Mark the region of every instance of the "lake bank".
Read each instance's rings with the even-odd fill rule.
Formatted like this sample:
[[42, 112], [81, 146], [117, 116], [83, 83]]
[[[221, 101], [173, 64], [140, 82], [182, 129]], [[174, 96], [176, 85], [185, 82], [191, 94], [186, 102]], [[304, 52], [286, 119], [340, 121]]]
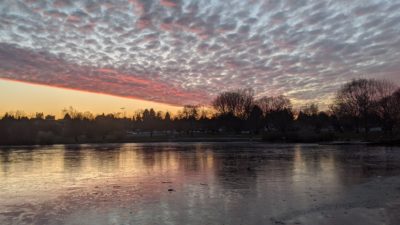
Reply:
[[312, 140], [293, 139], [277, 138], [269, 140], [260, 135], [253, 136], [245, 135], [215, 135], [211, 136], [182, 136], [178, 137], [166, 136], [157, 136], [149, 137], [145, 136], [133, 138], [126, 138], [126, 139], [107, 141], [109, 140], [99, 141], [92, 141], [88, 140], [80, 142], [76, 142], [72, 140], [61, 140], [56, 142], [48, 143], [14, 144], [4, 145], [0, 145], [5, 147], [10, 146], [16, 146], [20, 145], [25, 146], [38, 146], [70, 144], [74, 145], [77, 144], [102, 144], [117, 143], [121, 144], [128, 143], [174, 143], [172, 142], [192, 143], [196, 142], [201, 143], [231, 143], [239, 142], [258, 143], [289, 144], [309, 144], [332, 145], [355, 145], [378, 146], [400, 146], [400, 140], [384, 141], [379, 140], [371, 141], [365, 141], [361, 139], [345, 140], [340, 140], [324, 141], [317, 138]]

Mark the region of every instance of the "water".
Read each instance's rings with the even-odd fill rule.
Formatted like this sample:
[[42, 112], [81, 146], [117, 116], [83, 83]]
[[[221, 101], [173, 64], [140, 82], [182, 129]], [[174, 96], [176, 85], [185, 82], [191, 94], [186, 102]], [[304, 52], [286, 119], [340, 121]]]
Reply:
[[22, 147], [4, 148], [0, 150], [0, 224], [147, 224], [199, 224], [340, 224], [400, 224], [400, 148], [353, 146], [283, 145], [241, 143], [197, 143], [191, 144], [166, 143], [162, 144], [85, 145], [36, 147]]

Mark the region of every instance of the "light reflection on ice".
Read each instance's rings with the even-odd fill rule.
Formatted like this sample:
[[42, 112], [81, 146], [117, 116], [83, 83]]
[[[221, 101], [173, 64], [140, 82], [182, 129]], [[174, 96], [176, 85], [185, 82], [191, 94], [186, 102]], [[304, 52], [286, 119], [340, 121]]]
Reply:
[[[337, 216], [329, 224], [346, 220], [348, 216], [357, 217], [370, 200], [371, 207], [385, 210], [386, 205], [390, 202], [390, 209], [396, 208], [400, 195], [400, 180], [395, 179], [400, 172], [400, 159], [399, 150], [380, 147], [369, 148], [353, 146], [283, 145], [251, 144], [210, 144], [171, 144], [86, 145], [37, 147], [28, 149], [23, 147], [0, 150], [0, 224], [247, 224], [312, 223], [309, 221], [329, 221], [331, 214]], [[379, 221], [391, 221], [386, 216], [378, 216], [380, 211], [372, 210], [368, 215]], [[378, 198], [370, 197], [384, 189], [389, 195]], [[341, 216], [337, 215], [337, 210], [344, 210]]]

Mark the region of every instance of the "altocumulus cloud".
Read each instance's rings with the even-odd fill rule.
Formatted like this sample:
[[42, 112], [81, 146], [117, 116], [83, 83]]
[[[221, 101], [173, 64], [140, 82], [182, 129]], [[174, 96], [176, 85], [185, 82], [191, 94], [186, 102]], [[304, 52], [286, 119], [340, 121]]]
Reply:
[[252, 87], [258, 96], [285, 94], [299, 103], [310, 101], [325, 102], [343, 82], [353, 78], [368, 77], [399, 80], [400, 74], [400, 1], [374, 0], [353, 1], [341, 0], [331, 1], [309, 0], [101, 0], [57, 0], [51, 1], [29, 0], [0, 0], [0, 78], [8, 79], [155, 101], [179, 105], [198, 103], [207, 104], [214, 95], [220, 91], [244, 87]]

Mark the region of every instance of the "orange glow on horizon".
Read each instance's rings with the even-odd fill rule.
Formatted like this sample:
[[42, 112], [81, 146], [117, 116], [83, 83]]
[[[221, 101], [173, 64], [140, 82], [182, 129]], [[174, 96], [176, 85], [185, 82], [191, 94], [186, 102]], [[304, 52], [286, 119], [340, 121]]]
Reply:
[[156, 110], [167, 111], [174, 113], [180, 109], [180, 106], [144, 100], [138, 98], [114, 95], [105, 93], [89, 91], [43, 84], [20, 81], [4, 78], [0, 78], [0, 98], [2, 101], [0, 108], [0, 115], [7, 112], [20, 110], [30, 114], [38, 112], [60, 116], [63, 109], [71, 106], [79, 111], [88, 111], [94, 114], [109, 113], [126, 113], [127, 116], [131, 116], [133, 112], [141, 109], [152, 108]]
[[133, 100], [131, 99], [137, 100], [151, 102], [158, 104], [168, 105], [172, 107], [182, 107], [179, 105], [169, 104], [160, 102], [144, 100], [133, 96], [131, 97], [115, 95], [108, 93], [92, 91], [88, 91], [75, 88], [70, 88], [62, 86], [56, 85], [50, 85], [38, 83], [29, 82], [17, 80], [15, 80], [7, 78], [1, 78], [0, 76], [0, 80], [25, 84], [37, 86], [41, 86], [49, 88], [52, 88], [63, 89], [67, 91], [75, 91], [79, 92], [96, 94], [105, 95], [119, 98], [123, 98]]

